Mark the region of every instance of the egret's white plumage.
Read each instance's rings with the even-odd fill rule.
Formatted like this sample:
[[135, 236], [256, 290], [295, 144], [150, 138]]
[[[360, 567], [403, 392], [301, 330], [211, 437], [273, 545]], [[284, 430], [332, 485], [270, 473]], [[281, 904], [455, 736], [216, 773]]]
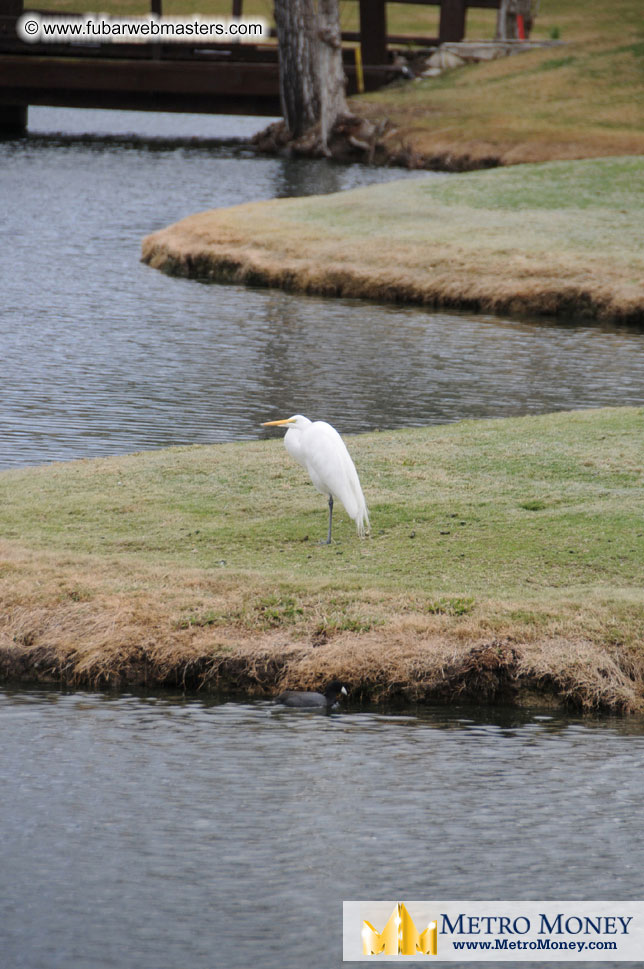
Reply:
[[339, 500], [356, 524], [358, 535], [363, 538], [369, 528], [368, 510], [355, 466], [339, 433], [329, 424], [323, 421], [311, 421], [300, 414], [284, 420], [265, 422], [263, 426], [288, 426], [284, 440], [285, 446], [290, 455], [307, 470], [316, 489], [329, 498], [329, 526], [327, 542], [331, 542], [331, 532], [333, 499]]

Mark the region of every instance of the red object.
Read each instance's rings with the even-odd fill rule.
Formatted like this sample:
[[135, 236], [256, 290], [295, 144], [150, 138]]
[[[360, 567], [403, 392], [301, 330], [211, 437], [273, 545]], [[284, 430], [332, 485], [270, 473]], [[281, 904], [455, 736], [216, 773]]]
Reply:
[[525, 35], [524, 18], [522, 14], [518, 14], [516, 20], [517, 24], [517, 28], [518, 38], [521, 40], [525, 40]]

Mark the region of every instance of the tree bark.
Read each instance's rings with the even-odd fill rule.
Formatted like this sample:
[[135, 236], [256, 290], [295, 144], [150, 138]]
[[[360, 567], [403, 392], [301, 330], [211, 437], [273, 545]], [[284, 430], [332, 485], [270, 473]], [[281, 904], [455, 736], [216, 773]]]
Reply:
[[326, 147], [328, 139], [338, 117], [347, 112], [345, 92], [345, 78], [342, 55], [338, 0], [318, 0], [318, 81], [320, 92], [320, 135], [322, 144]]
[[339, 17], [337, 0], [275, 0], [275, 16], [279, 48], [281, 101], [285, 120], [292, 137], [298, 138], [315, 126], [320, 125], [319, 139], [322, 150], [326, 151], [329, 136], [339, 115], [347, 112], [345, 93], [345, 80], [342, 59]]

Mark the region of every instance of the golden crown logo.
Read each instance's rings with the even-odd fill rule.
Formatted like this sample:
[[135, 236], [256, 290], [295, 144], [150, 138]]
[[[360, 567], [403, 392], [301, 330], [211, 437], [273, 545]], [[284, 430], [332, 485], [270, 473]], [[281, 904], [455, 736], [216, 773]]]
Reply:
[[364, 920], [362, 931], [363, 955], [375, 955], [383, 952], [388, 955], [413, 955], [420, 953], [427, 955], [437, 955], [437, 921], [430, 922], [425, 930], [421, 934], [417, 930], [413, 920], [404, 904], [399, 902], [395, 907], [382, 932], [378, 932], [370, 922]]

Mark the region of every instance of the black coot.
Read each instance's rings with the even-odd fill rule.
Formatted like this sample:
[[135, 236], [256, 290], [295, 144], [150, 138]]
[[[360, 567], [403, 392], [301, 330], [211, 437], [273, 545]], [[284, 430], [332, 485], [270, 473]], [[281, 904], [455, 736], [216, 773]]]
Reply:
[[347, 696], [347, 691], [340, 681], [333, 681], [327, 688], [324, 693], [304, 691], [285, 691], [276, 697], [275, 701], [291, 707], [308, 708], [331, 708], [336, 704], [339, 694]]

